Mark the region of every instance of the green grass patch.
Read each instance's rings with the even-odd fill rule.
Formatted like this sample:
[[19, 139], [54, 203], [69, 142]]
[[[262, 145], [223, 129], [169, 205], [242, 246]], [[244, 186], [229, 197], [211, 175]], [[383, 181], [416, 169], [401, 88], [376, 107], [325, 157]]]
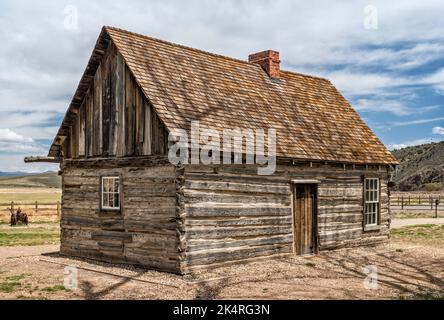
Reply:
[[444, 225], [424, 224], [426, 225], [421, 225], [409, 226], [401, 228], [391, 230], [391, 236], [394, 241], [413, 243], [411, 244], [420, 244], [443, 247], [444, 245]]
[[59, 227], [55, 224], [52, 224], [47, 227], [38, 227], [34, 228], [24, 227], [14, 227], [6, 228], [2, 227], [0, 230], [0, 246], [31, 246], [36, 245], [55, 244], [59, 243], [60, 235]]
[[25, 279], [26, 274], [20, 274], [22, 275], [17, 275], [8, 277], [1, 281], [0, 284], [0, 292], [10, 293], [22, 286], [21, 280]]
[[68, 289], [67, 289], [62, 285], [54, 285], [56, 286], [42, 288], [41, 290], [46, 292], [50, 292], [67, 291], [72, 291]]
[[45, 297], [37, 297], [29, 296], [19, 295], [15, 298], [18, 300], [47, 300], [47, 298]]
[[[38, 221], [33, 221], [28, 225], [48, 225], [53, 224], [54, 226], [55, 227], [60, 225], [61, 224], [57, 221], [51, 220], [46, 221], [44, 220], [36, 220]], [[0, 221], [0, 230], [2, 230], [7, 227], [10, 227], [10, 222], [2, 221]], [[16, 228], [21, 226], [26, 227], [23, 225], [18, 225], [11, 228]]]

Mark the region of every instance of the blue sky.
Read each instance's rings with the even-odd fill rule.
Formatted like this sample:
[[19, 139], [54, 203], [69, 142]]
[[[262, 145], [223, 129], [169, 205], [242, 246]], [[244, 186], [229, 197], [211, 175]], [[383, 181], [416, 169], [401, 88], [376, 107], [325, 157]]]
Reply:
[[80, 79], [102, 25], [111, 25], [209, 51], [247, 60], [248, 54], [267, 49], [280, 51], [283, 69], [330, 78], [389, 149], [444, 139], [444, 21], [444, 2], [435, 0], [423, 1], [283, 1], [136, 1], [84, 1], [41, 1], [1, 0], [0, 5], [0, 120], [0, 171], [37, 171], [57, 169], [57, 165], [23, 163], [23, 156], [45, 154], [55, 134]]

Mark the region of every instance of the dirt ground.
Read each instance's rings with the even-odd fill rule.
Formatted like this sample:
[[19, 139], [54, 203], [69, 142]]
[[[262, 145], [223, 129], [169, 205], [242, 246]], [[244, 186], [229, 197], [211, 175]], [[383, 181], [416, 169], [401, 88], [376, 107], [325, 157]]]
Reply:
[[[0, 247], [0, 299], [382, 299], [425, 298], [444, 297], [444, 248], [396, 243], [392, 243], [372, 248], [356, 248], [325, 252], [317, 256], [309, 257], [290, 257], [263, 260], [247, 264], [227, 266], [186, 276], [182, 276], [124, 266], [119, 266], [87, 260], [63, 257], [58, 254], [58, 245], [53, 245], [22, 247]], [[63, 286], [64, 270], [67, 265], [77, 267], [78, 277], [77, 289], [67, 290]], [[370, 265], [377, 266], [377, 287], [367, 285], [365, 267]]]

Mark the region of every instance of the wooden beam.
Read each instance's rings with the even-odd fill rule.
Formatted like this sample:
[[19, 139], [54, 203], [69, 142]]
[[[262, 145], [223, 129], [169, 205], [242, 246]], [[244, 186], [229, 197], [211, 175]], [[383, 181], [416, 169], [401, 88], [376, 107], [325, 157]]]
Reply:
[[61, 158], [52, 157], [42, 156], [31, 156], [29, 157], [25, 157], [24, 160], [25, 163], [44, 162], [55, 163], [59, 163], [61, 162]]

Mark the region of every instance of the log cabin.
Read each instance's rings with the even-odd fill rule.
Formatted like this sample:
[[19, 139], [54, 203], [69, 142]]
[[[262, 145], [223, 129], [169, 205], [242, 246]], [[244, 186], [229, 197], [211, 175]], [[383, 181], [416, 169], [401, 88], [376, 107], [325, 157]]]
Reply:
[[[111, 27], [103, 27], [89, 61], [47, 157], [31, 158], [26, 161], [46, 161], [59, 162], [62, 179], [61, 254], [133, 265], [186, 275], [196, 269], [291, 255], [311, 255], [327, 250], [355, 246], [371, 246], [388, 241], [390, 224], [389, 190], [392, 173], [398, 162], [379, 140], [348, 102], [327, 79], [280, 70], [279, 52], [269, 50], [250, 55], [247, 62], [156, 39]], [[168, 160], [169, 134], [177, 128], [189, 131], [192, 120], [200, 120], [200, 125], [221, 130], [225, 128], [276, 128], [276, 168], [272, 175], [257, 175], [257, 164], [173, 164]]]

